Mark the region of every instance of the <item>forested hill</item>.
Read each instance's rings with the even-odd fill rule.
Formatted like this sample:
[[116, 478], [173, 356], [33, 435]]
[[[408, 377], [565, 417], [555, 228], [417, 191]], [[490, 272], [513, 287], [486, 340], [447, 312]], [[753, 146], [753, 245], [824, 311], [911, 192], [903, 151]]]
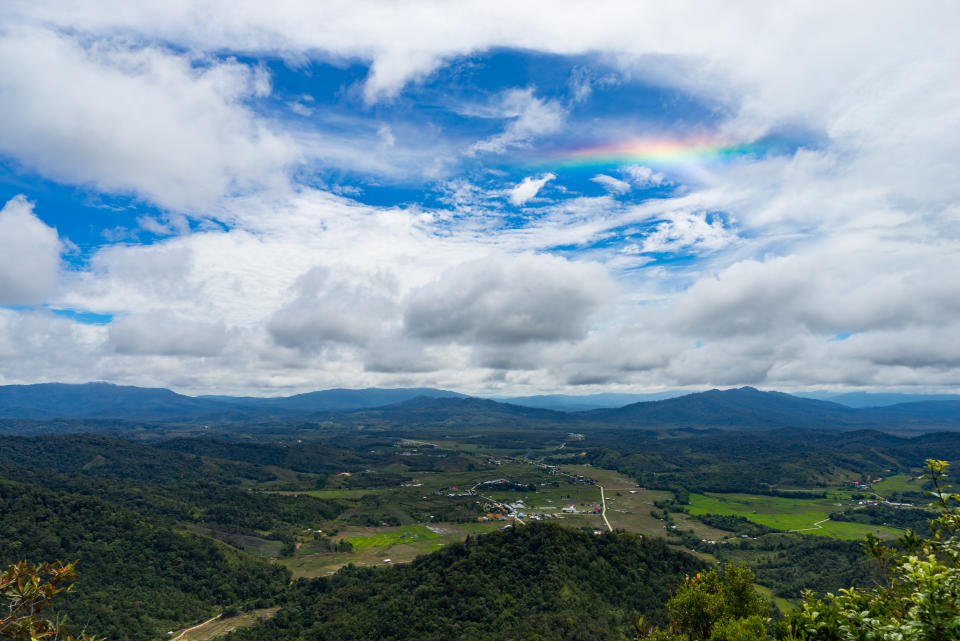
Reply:
[[798, 397], [778, 392], [767, 392], [748, 387], [738, 389], [714, 390], [664, 400], [637, 403], [614, 409], [596, 410], [579, 414], [583, 419], [615, 425], [665, 429], [681, 427], [752, 429], [809, 429], [952, 430], [960, 428], [960, 401], [928, 401], [859, 409], [831, 402]]
[[670, 549], [660, 539], [642, 540], [634, 534], [592, 534], [542, 522], [470, 539], [402, 566], [371, 568], [346, 568], [328, 578], [298, 581], [289, 591], [284, 609], [273, 619], [233, 635], [236, 641], [291, 641], [299, 639], [323, 639], [327, 641], [356, 641], [376, 639], [399, 641], [451, 641], [472, 639], [605, 641], [632, 638], [632, 615], [644, 612], [660, 623], [670, 590], [706, 565], [690, 555]]
[[147, 518], [135, 512], [92, 497], [51, 492], [33, 486], [0, 480], [0, 564], [4, 567], [21, 559], [36, 563], [58, 559], [68, 562], [79, 559], [77, 592], [63, 602], [65, 612], [78, 629], [84, 626], [113, 641], [151, 641], [159, 633], [212, 615], [225, 605], [246, 601], [253, 603], [282, 589], [290, 574], [280, 566], [254, 559], [217, 542]]

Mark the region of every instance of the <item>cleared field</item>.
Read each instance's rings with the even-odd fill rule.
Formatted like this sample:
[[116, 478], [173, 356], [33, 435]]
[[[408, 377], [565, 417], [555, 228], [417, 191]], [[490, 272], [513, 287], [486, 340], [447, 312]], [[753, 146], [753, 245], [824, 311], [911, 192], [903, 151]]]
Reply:
[[636, 481], [614, 470], [605, 469], [586, 465], [564, 465], [560, 467], [561, 471], [575, 475], [581, 475], [587, 478], [592, 479], [604, 486], [607, 490], [622, 489], [635, 489], [637, 485]]
[[469, 534], [478, 534], [492, 531], [506, 525], [498, 521], [459, 524], [442, 523], [394, 528], [349, 528], [342, 532], [343, 538], [354, 543], [355, 551], [350, 553], [344, 552], [301, 555], [277, 560], [291, 570], [296, 578], [324, 576], [331, 574], [344, 565], [351, 564], [359, 566], [386, 565], [385, 560], [389, 558], [391, 563], [402, 563], [411, 561], [419, 555], [434, 551], [452, 543], [461, 541]]
[[828, 521], [829, 514], [839, 508], [831, 499], [792, 499], [759, 495], [737, 494], [690, 494], [690, 515], [713, 514], [740, 516], [759, 524], [787, 531], [801, 531], [806, 533], [852, 539], [863, 538], [868, 532], [882, 538], [892, 538], [900, 535], [902, 531], [891, 527], [845, 522]]
[[357, 536], [346, 538], [348, 542], [352, 544], [355, 550], [371, 547], [389, 547], [400, 544], [439, 538], [440, 535], [424, 526], [419, 525], [401, 527], [394, 530], [381, 532], [368, 536]]
[[223, 636], [237, 629], [249, 627], [260, 621], [273, 617], [280, 608], [272, 607], [253, 611], [224, 619], [218, 617], [183, 631], [172, 637], [172, 641], [206, 641]]
[[883, 496], [888, 496], [895, 493], [912, 492], [918, 492], [922, 491], [923, 480], [919, 480], [916, 475], [901, 474], [887, 477], [882, 481], [872, 485], [872, 489], [877, 493]]
[[754, 586], [757, 592], [772, 602], [782, 614], [786, 614], [796, 608], [797, 601], [774, 596], [774, 595], [771, 589], [763, 585], [755, 584]]

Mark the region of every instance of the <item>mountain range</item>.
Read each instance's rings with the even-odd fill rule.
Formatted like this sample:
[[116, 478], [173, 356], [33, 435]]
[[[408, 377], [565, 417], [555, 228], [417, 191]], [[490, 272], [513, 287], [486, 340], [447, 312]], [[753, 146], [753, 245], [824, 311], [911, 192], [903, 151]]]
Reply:
[[303, 420], [348, 426], [353, 425], [462, 427], [503, 425], [522, 428], [565, 427], [576, 429], [624, 427], [658, 430], [685, 428], [708, 429], [878, 429], [891, 431], [960, 430], [960, 400], [928, 400], [860, 409], [833, 402], [750, 388], [711, 390], [672, 398], [632, 403], [620, 407], [571, 412], [495, 401], [432, 388], [364, 389], [360, 390], [334, 389], [275, 398], [216, 396], [190, 397], [167, 389], [120, 386], [104, 383], [72, 384], [46, 383], [42, 384], [0, 386], [0, 418], [45, 421], [56, 419], [213, 422], [280, 420]]

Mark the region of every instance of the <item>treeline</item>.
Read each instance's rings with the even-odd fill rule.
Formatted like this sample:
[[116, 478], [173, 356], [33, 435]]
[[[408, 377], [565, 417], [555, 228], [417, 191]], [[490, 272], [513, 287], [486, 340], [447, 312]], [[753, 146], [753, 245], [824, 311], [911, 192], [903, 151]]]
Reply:
[[346, 567], [331, 577], [296, 582], [287, 593], [283, 609], [276, 617], [253, 628], [233, 633], [236, 641], [281, 641], [309, 638], [336, 641], [378, 639], [434, 641], [485, 639], [558, 641], [572, 639], [587, 641], [632, 638], [632, 618], [635, 613], [648, 613], [655, 621], [666, 622], [662, 609], [671, 588], [706, 565], [693, 557], [670, 549], [663, 541], [626, 534], [593, 535], [548, 524], [533, 524], [469, 539], [413, 561], [410, 565], [381, 568]]
[[[911, 439], [897, 437], [879, 432], [863, 431], [841, 433], [785, 430], [767, 432], [720, 432], [642, 442], [634, 445], [627, 440], [616, 449], [609, 447], [587, 449], [587, 458], [593, 465], [617, 470], [635, 479], [641, 486], [660, 489], [684, 488], [692, 492], [712, 491], [769, 494], [795, 498], [792, 488], [828, 487], [852, 478], [877, 477], [913, 469], [932, 451], [942, 452], [945, 457], [960, 458], [960, 435], [949, 433], [930, 434]], [[813, 494], [805, 493], [804, 497], [813, 498]]]
[[755, 540], [749, 539], [732, 544], [714, 546], [714, 554], [724, 562], [742, 562], [748, 559], [750, 567], [755, 573], [757, 583], [771, 588], [776, 595], [786, 598], [798, 599], [805, 588], [818, 593], [834, 592], [853, 586], [873, 585], [882, 578], [880, 570], [875, 561], [864, 554], [863, 542], [837, 539], [822, 536], [789, 534], [770, 534]]
[[695, 517], [700, 521], [706, 525], [719, 529], [731, 532], [737, 535], [745, 535], [749, 537], [756, 537], [771, 533], [780, 532], [779, 530], [753, 522], [741, 516], [733, 515], [701, 514]]
[[876, 504], [830, 513], [830, 519], [836, 521], [846, 521], [878, 525], [885, 525], [902, 529], [911, 529], [921, 536], [929, 534], [928, 523], [939, 515], [937, 511], [914, 508], [904, 508], [880, 504]]
[[63, 601], [64, 610], [77, 628], [84, 628], [113, 640], [147, 641], [175, 628], [209, 616], [225, 605], [247, 604], [251, 607], [269, 605], [271, 596], [280, 592], [289, 580], [289, 573], [284, 568], [249, 557], [213, 540], [177, 529], [92, 497], [57, 493], [18, 483], [0, 480], [0, 566], [17, 561], [77, 560], [80, 573], [76, 594]]

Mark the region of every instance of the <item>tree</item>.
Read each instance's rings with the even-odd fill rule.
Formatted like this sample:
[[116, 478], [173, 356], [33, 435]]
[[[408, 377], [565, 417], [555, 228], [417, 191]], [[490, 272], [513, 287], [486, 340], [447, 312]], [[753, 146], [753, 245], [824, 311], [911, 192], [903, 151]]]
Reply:
[[921, 538], [910, 530], [898, 540], [899, 549], [892, 549], [873, 537], [867, 537], [866, 552], [877, 560], [884, 572], [885, 583], [870, 589], [853, 588], [819, 598], [808, 592], [800, 609], [779, 626], [778, 637], [790, 641], [946, 641], [960, 640], [960, 499], [960, 495], [948, 493], [950, 486], [945, 483], [949, 464], [945, 461], [932, 459], [925, 461], [928, 473], [923, 476], [933, 483], [934, 491], [927, 493], [937, 498], [942, 510], [941, 515], [930, 523], [933, 538]]
[[761, 641], [767, 639], [767, 627], [770, 604], [753, 589], [754, 574], [747, 568], [737, 565], [730, 565], [724, 568], [715, 568], [686, 579], [676, 594], [667, 603], [667, 609], [670, 619], [670, 631], [654, 629], [645, 630], [642, 619], [638, 623], [638, 638], [650, 641]]
[[[74, 567], [76, 562], [65, 565], [59, 562], [34, 565], [21, 561], [9, 566], [0, 578], [0, 608], [4, 615], [0, 622], [0, 638], [15, 641], [73, 641], [74, 638], [65, 626], [65, 617], [61, 617], [52, 610], [54, 598], [59, 594], [71, 592], [77, 576]], [[89, 636], [85, 632], [80, 634], [80, 641], [102, 641]], [[54, 616], [49, 619], [48, 609]]]

